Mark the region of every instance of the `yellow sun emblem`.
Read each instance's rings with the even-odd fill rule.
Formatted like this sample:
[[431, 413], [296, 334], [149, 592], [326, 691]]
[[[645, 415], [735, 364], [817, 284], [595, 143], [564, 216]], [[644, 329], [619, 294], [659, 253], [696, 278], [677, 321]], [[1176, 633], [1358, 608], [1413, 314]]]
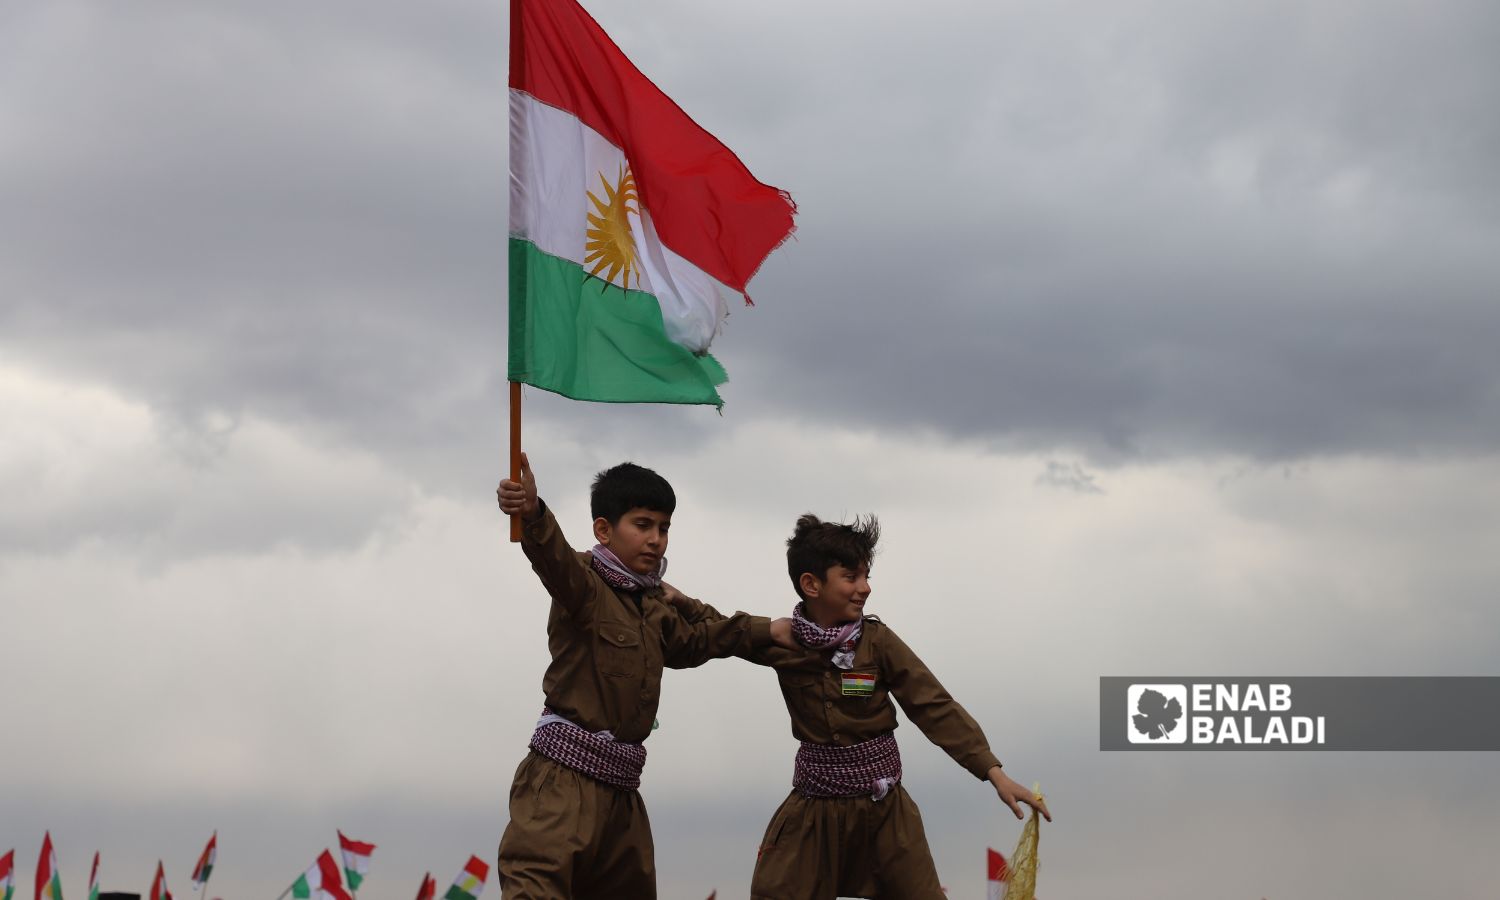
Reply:
[[605, 197], [596, 196], [592, 191], [587, 192], [595, 210], [587, 215], [586, 250], [585, 264], [595, 263], [589, 274], [596, 275], [607, 269], [603, 277], [614, 284], [617, 274], [623, 273], [621, 286], [628, 289], [631, 275], [635, 274], [638, 288], [640, 280], [638, 259], [628, 217], [631, 213], [639, 216], [639, 200], [632, 173], [622, 165], [617, 183], [613, 185], [600, 173]]

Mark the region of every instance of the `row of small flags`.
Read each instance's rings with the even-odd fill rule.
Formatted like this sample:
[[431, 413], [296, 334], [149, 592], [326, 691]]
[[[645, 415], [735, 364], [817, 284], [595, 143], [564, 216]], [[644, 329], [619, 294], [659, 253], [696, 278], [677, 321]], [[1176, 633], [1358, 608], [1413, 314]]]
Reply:
[[[289, 894], [296, 900], [353, 900], [367, 873], [370, 860], [376, 845], [348, 838], [338, 831], [344, 866], [341, 872], [330, 851], [325, 849], [310, 868], [282, 893], [280, 900]], [[488, 879], [489, 865], [472, 855], [444, 896], [444, 900], [478, 900]], [[48, 832], [45, 836], [38, 864], [35, 900], [63, 900], [55, 852]], [[999, 900], [1003, 897], [1009, 872], [1005, 856], [992, 848], [987, 848], [987, 876], [988, 900]], [[206, 885], [216, 863], [216, 831], [210, 838], [191, 875], [194, 890]], [[12, 900], [14, 892], [14, 849], [0, 857], [0, 900]], [[163, 867], [159, 860], [148, 900], [173, 900], [166, 884]], [[436, 883], [429, 871], [424, 877], [415, 900], [435, 900]], [[99, 855], [96, 851], [90, 875], [89, 900], [99, 900]], [[708, 899], [715, 900], [716, 892]]]
[[[297, 900], [353, 900], [366, 876], [375, 844], [348, 838], [338, 831], [343, 866], [342, 872], [328, 849], [324, 849], [310, 868], [279, 896], [278, 900], [290, 895]], [[34, 900], [64, 900], [56, 855], [48, 830], [45, 834], [38, 862]], [[471, 856], [442, 900], [478, 900], [488, 879], [489, 865], [476, 856]], [[217, 861], [217, 834], [215, 830], [190, 875], [194, 891], [206, 886]], [[0, 900], [14, 900], [15, 853], [13, 849], [0, 856]], [[163, 864], [159, 862], [150, 890], [149, 900], [174, 900], [167, 886]], [[99, 900], [99, 855], [96, 851], [91, 869], [88, 900]], [[436, 883], [429, 871], [424, 877], [415, 900], [435, 900]]]

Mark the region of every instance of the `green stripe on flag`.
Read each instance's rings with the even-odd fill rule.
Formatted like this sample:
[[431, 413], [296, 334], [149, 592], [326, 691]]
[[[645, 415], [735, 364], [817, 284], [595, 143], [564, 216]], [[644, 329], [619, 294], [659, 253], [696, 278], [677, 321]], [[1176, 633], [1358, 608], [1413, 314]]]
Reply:
[[715, 387], [728, 381], [723, 367], [710, 355], [697, 356], [668, 338], [658, 300], [648, 293], [624, 289], [587, 274], [578, 264], [541, 252], [531, 242], [514, 237], [509, 242], [510, 315], [509, 336], [509, 378], [578, 400], [723, 405]]
[[364, 875], [359, 874], [355, 869], [347, 868], [344, 869], [349, 887], [352, 891], [357, 891], [362, 883]]
[[305, 874], [297, 879], [292, 888], [292, 896], [301, 900], [308, 900], [312, 895], [312, 890]]

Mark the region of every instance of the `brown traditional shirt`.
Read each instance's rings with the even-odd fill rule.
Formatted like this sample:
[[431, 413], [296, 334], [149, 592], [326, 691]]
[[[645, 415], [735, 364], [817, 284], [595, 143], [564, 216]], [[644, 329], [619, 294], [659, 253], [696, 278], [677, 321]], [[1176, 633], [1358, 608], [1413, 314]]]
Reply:
[[551, 512], [543, 504], [541, 516], [523, 526], [521, 546], [552, 600], [547, 629], [551, 658], [542, 683], [548, 708], [589, 731], [609, 730], [621, 742], [641, 742], [650, 734], [658, 708], [663, 667], [692, 668], [714, 658], [747, 653], [772, 644], [768, 619], [741, 613], [726, 618], [715, 611], [714, 621], [687, 622], [662, 598], [659, 588], [637, 593], [615, 590], [592, 570], [589, 553], [575, 552], [568, 544]]
[[[917, 655], [881, 620], [866, 617], [850, 670], [836, 668], [831, 661], [831, 650], [787, 649], [773, 644], [736, 654], [752, 662], [775, 668], [791, 722], [793, 735], [800, 740], [818, 744], [849, 746], [892, 732], [898, 725], [893, 698], [913, 724], [961, 766], [982, 780], [993, 766], [1000, 765], [977, 721], [951, 696]], [[684, 616], [690, 621], [709, 622], [724, 618], [711, 606], [693, 600]]]

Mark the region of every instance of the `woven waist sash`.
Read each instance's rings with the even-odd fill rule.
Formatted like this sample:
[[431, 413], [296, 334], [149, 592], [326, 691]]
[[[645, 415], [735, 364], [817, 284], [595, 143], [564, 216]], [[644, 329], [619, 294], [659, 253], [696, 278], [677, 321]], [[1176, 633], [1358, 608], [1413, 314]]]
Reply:
[[899, 748], [893, 734], [887, 734], [848, 747], [802, 742], [796, 756], [793, 788], [807, 797], [826, 798], [856, 796], [868, 794], [876, 801], [880, 800], [901, 780], [902, 770]]
[[638, 790], [646, 758], [646, 749], [642, 744], [617, 741], [610, 731], [590, 732], [544, 707], [529, 745], [532, 750], [553, 761], [611, 786], [624, 790]]

